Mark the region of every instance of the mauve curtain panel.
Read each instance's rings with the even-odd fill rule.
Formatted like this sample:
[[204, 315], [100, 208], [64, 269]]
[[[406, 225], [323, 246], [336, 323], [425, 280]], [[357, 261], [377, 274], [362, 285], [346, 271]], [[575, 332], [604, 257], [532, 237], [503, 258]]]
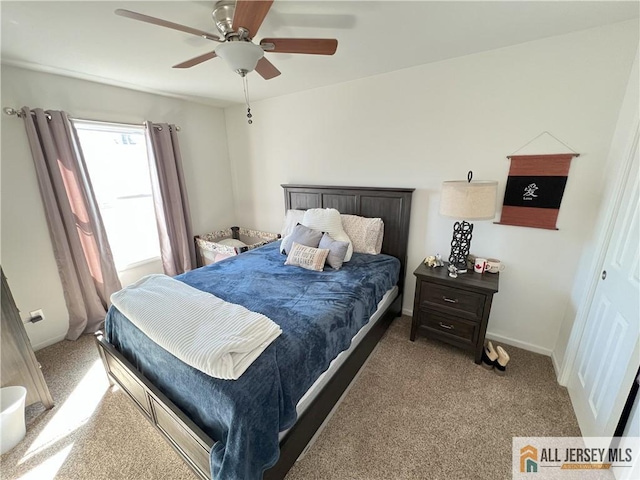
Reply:
[[189, 205], [182, 166], [182, 161], [179, 146], [177, 129], [175, 125], [160, 123], [145, 122], [148, 135], [150, 168], [153, 197], [160, 242], [162, 262], [165, 274], [172, 276], [180, 274], [192, 269], [196, 265], [195, 248], [191, 224]]
[[23, 107], [25, 127], [34, 163], [55, 257], [69, 314], [69, 327], [66, 339], [74, 340], [84, 333], [92, 333], [99, 329], [103, 324], [112, 293], [122, 288], [119, 280], [96, 199], [90, 181], [76, 132], [66, 113], [61, 111], [47, 111]]

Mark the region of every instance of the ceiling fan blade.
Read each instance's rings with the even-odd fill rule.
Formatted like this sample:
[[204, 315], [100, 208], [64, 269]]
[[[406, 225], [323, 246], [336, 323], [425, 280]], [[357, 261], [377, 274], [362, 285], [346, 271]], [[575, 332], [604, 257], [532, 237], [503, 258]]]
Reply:
[[333, 55], [336, 51], [338, 43], [337, 39], [306, 39], [284, 38], [263, 38], [260, 44], [266, 52], [285, 53], [297, 53], [306, 54], [329, 55]]
[[193, 28], [179, 24], [157, 18], [124, 9], [115, 9], [115, 14], [128, 18], [141, 21], [152, 24], [169, 28], [191, 34], [202, 37], [209, 40], [220, 41], [220, 37], [214, 34]]
[[173, 66], [172, 68], [189, 68], [204, 62], [208, 60], [216, 57], [216, 52], [214, 51], [193, 58], [184, 62], [178, 64]]
[[236, 3], [233, 21], [233, 30], [237, 32], [240, 27], [244, 28], [249, 31], [249, 37], [254, 38], [257, 32], [273, 3], [273, 0], [237, 0]]
[[264, 57], [262, 57], [258, 62], [255, 69], [257, 73], [261, 75], [265, 80], [268, 80], [275, 77], [280, 75], [281, 73], [271, 62]]

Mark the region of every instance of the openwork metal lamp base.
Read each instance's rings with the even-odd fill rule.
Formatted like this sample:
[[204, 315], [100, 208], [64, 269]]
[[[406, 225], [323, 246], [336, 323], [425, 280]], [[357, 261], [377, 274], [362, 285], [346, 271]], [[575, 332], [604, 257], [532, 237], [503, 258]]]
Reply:
[[467, 269], [467, 265], [466, 263], [469, 253], [472, 236], [473, 224], [466, 221], [456, 222], [453, 228], [453, 237], [451, 243], [451, 250], [449, 258], [449, 263], [453, 265], [457, 268], [458, 273], [464, 273]]

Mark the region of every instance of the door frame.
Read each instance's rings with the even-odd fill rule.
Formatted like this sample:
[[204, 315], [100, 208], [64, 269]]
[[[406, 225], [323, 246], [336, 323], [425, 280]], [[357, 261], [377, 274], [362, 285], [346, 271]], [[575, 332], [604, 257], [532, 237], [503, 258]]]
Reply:
[[605, 212], [605, 221], [599, 236], [594, 258], [588, 271], [589, 281], [587, 289], [582, 299], [577, 312], [558, 377], [559, 385], [567, 386], [571, 374], [575, 367], [575, 362], [592, 305], [596, 289], [599, 283], [600, 276], [613, 234], [613, 230], [619, 213], [625, 189], [630, 173], [636, 146], [640, 140], [640, 121], [636, 115], [633, 129], [628, 137], [627, 144], [624, 148], [624, 159], [621, 163], [609, 202]]

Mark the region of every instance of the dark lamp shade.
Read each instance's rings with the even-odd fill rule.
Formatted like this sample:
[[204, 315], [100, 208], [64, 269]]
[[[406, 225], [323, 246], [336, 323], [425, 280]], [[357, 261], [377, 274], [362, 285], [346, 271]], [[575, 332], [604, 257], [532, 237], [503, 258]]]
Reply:
[[440, 205], [440, 214], [450, 217], [467, 220], [485, 220], [494, 219], [496, 212], [497, 191], [498, 181], [444, 181], [442, 187], [442, 191]]

